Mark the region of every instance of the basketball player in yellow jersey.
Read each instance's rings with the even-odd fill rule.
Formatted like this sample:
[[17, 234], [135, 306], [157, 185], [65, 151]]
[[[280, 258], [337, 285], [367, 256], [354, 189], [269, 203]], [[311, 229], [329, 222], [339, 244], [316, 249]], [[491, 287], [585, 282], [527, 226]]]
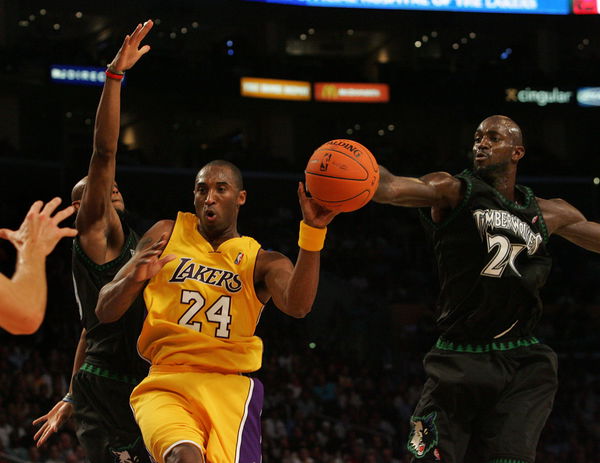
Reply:
[[111, 322], [120, 318], [136, 296], [143, 290], [148, 312], [138, 343], [139, 352], [152, 363], [150, 374], [132, 393], [131, 404], [149, 451], [157, 462], [260, 463], [260, 413], [262, 408], [263, 392], [261, 382], [240, 374], [255, 371], [261, 367], [262, 341], [253, 334], [263, 306], [270, 298], [282, 312], [295, 317], [304, 317], [311, 309], [316, 293], [319, 275], [320, 253], [325, 237], [326, 227], [337, 213], [325, 209], [306, 196], [303, 185], [299, 184], [298, 192], [303, 218], [300, 228], [299, 253], [295, 266], [288, 258], [277, 252], [263, 250], [254, 239], [240, 235], [237, 230], [238, 211], [247, 199], [239, 169], [228, 161], [212, 161], [198, 172], [194, 192], [195, 214], [179, 213], [176, 221], [166, 220], [158, 222], [141, 239], [134, 257], [100, 292], [96, 313], [101, 322]]

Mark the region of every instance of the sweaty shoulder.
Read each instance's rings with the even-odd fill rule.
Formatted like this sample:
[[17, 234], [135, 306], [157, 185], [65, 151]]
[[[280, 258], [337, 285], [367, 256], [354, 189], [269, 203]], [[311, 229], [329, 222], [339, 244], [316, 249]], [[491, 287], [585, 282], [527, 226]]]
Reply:
[[566, 201], [560, 198], [546, 199], [536, 197], [539, 206], [541, 211], [549, 233], [550, 234], [554, 233], [563, 227], [586, 219], [579, 210]]
[[449, 208], [453, 209], [459, 204], [463, 197], [464, 193], [464, 184], [456, 177], [447, 172], [434, 172], [421, 177], [421, 181], [435, 188], [438, 199], [438, 208], [445, 209]]

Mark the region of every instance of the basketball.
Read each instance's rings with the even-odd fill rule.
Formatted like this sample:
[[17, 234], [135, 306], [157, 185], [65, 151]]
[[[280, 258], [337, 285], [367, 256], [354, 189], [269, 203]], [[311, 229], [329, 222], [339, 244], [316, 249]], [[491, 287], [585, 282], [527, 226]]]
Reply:
[[359, 209], [371, 200], [378, 186], [379, 180], [379, 171], [377, 162], [369, 150], [358, 142], [345, 139], [335, 139], [327, 142], [315, 150], [308, 162], [305, 172], [307, 190], [315, 201], [328, 209], [341, 212], [349, 212]]

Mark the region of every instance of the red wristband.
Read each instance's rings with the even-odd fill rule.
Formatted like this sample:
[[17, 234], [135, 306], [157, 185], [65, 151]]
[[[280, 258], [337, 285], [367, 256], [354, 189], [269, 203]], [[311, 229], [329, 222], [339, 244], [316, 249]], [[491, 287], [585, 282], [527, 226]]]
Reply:
[[121, 81], [124, 77], [124, 74], [116, 74], [107, 70], [105, 73], [107, 77], [112, 79]]

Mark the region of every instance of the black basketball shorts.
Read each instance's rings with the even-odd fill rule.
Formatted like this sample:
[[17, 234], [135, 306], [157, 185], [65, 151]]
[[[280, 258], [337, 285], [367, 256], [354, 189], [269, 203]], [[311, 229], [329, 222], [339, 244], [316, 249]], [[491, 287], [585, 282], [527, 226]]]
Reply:
[[424, 365], [428, 378], [411, 420], [407, 448], [413, 455], [413, 462], [474, 463], [533, 463], [540, 434], [551, 411], [557, 387], [557, 355], [547, 346], [540, 343], [508, 350], [492, 350], [488, 352], [459, 352], [434, 348], [425, 356]]
[[77, 426], [77, 435], [81, 444], [86, 451], [88, 459], [91, 463], [145, 463], [150, 461], [138, 427], [129, 404], [129, 397], [135, 385], [107, 378], [80, 370], [73, 379], [74, 415]]

